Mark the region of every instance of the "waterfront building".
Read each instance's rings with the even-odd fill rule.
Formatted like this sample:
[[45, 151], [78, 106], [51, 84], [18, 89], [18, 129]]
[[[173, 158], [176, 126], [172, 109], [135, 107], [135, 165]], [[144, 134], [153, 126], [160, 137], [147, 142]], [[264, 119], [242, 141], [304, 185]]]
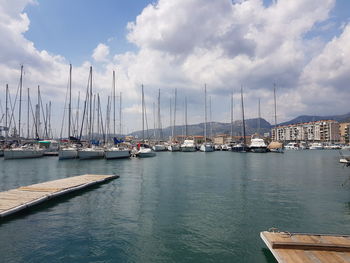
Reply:
[[349, 143], [350, 131], [350, 123], [348, 122], [344, 123], [340, 123], [339, 125], [339, 129], [340, 143], [344, 144], [348, 144]]
[[302, 123], [280, 126], [271, 129], [272, 139], [275, 141], [281, 141], [285, 142], [292, 141], [308, 141], [331, 142], [339, 142], [340, 138], [339, 131], [339, 122], [332, 120], [323, 120], [319, 121], [305, 123]]

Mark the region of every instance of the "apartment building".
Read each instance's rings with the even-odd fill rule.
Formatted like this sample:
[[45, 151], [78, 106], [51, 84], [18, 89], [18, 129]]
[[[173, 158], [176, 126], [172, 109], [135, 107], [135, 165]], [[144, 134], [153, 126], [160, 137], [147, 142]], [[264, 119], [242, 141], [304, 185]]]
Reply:
[[344, 144], [348, 144], [349, 143], [350, 131], [350, 123], [348, 122], [346, 123], [340, 123], [339, 125], [339, 129], [340, 143]]
[[308, 141], [331, 142], [340, 142], [339, 124], [337, 121], [331, 120], [323, 120], [321, 121], [311, 122], [305, 123], [301, 123], [276, 127], [271, 130], [272, 138], [273, 140], [282, 141]]

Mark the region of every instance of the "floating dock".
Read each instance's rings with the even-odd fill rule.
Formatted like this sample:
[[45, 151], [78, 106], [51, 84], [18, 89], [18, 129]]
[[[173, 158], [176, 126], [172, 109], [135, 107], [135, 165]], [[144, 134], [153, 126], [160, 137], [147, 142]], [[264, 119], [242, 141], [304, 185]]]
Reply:
[[119, 178], [119, 175], [101, 175], [87, 174], [85, 175], [77, 176], [31, 185], [9, 190], [4, 192], [0, 192], [0, 218], [8, 216], [33, 206], [49, 200], [56, 197], [76, 191], [86, 188], [93, 185], [100, 184], [113, 179]]
[[281, 232], [270, 232], [264, 231], [259, 234], [276, 259], [280, 263], [350, 263], [350, 236], [346, 235], [330, 235], [308, 234]]

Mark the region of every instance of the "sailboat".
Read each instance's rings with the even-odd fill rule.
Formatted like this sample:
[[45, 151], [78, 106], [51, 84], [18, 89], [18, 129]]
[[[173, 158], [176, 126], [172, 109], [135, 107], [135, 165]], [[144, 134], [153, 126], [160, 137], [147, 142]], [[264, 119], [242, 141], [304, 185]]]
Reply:
[[[272, 141], [267, 147], [270, 152], [279, 153], [283, 153], [284, 151], [283, 143], [280, 142], [276, 140]], [[277, 139], [277, 114], [276, 97], [276, 92], [275, 83], [274, 86], [274, 111], [275, 129], [275, 139]]]
[[[78, 150], [76, 146], [70, 143], [61, 146], [58, 152], [59, 160], [70, 159], [74, 159], [78, 157]], [[70, 63], [69, 76], [69, 93], [68, 112], [68, 139], [72, 138], [71, 137], [71, 97], [72, 77], [72, 66]]]
[[244, 110], [243, 93], [243, 89], [241, 86], [241, 98], [242, 116], [242, 133], [243, 137], [241, 141], [241, 142], [238, 143], [232, 146], [232, 151], [237, 152], [247, 152], [248, 150], [248, 148], [246, 144], [246, 138], [245, 123]]
[[[130, 156], [130, 150], [126, 147], [122, 147], [119, 142], [116, 138], [116, 114], [115, 99], [116, 101], [115, 89], [116, 85], [115, 84], [115, 71], [113, 71], [113, 129], [114, 137], [113, 142], [115, 143], [111, 146], [107, 146], [105, 150], [105, 158], [108, 159], [114, 159], [129, 158]], [[120, 95], [120, 121], [121, 122], [121, 92]], [[121, 123], [120, 125], [121, 128]]]
[[205, 113], [204, 130], [204, 142], [200, 147], [200, 151], [205, 152], [212, 152], [214, 151], [214, 147], [212, 143], [211, 142], [207, 142], [207, 95], [206, 84], [205, 87], [205, 91], [204, 89], [205, 97], [205, 104], [204, 102], [205, 108]]
[[162, 136], [162, 128], [161, 121], [160, 104], [160, 90], [159, 88], [158, 99], [158, 119], [157, 123], [158, 125], [157, 129], [158, 133], [158, 139], [155, 145], [153, 145], [152, 149], [155, 151], [166, 151], [167, 149], [167, 147], [160, 141]]
[[[26, 144], [21, 146], [12, 148], [4, 149], [4, 159], [17, 159], [30, 158], [34, 158], [43, 157], [44, 151], [44, 150], [40, 148], [38, 144]], [[23, 64], [21, 67], [21, 72], [19, 90], [19, 107], [18, 114], [19, 112], [18, 131], [18, 136], [20, 142], [21, 134], [21, 113], [22, 99], [23, 77]], [[28, 103], [29, 105], [29, 101], [28, 99]]]
[[[177, 96], [177, 89], [175, 89], [174, 100], [174, 113], [173, 122], [171, 128], [171, 141], [169, 145], [168, 146], [168, 151], [175, 152], [180, 151], [180, 144], [176, 143], [174, 139], [175, 135], [176, 121], [176, 114]], [[170, 118], [172, 113], [171, 110], [171, 106], [170, 108]]]
[[258, 126], [258, 130], [256, 134], [251, 136], [251, 142], [249, 146], [250, 151], [252, 152], [259, 153], [263, 153], [267, 152], [267, 145], [266, 145], [264, 140], [260, 136], [260, 118], [261, 120], [260, 111], [260, 98], [258, 101], [258, 120], [257, 118]]
[[145, 108], [144, 93], [144, 89], [142, 84], [142, 142], [137, 144], [137, 150], [135, 154], [138, 157], [143, 158], [152, 157], [156, 156], [156, 153], [150, 148], [148, 144], [145, 143], [145, 133], [144, 126], [146, 113], [145, 115]]
[[103, 158], [105, 153], [103, 148], [98, 146], [91, 143], [93, 138], [92, 137], [93, 135], [92, 130], [93, 126], [92, 117], [92, 68], [90, 65], [89, 83], [88, 87], [87, 98], [89, 98], [89, 127], [89, 142], [88, 146], [78, 150], [78, 155], [79, 159], [83, 160], [90, 159], [94, 159]]

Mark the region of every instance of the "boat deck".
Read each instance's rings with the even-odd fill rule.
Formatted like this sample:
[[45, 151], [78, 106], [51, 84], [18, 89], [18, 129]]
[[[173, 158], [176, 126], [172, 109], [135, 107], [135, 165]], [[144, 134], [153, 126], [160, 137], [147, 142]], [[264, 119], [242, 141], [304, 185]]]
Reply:
[[344, 235], [329, 235], [307, 234], [297, 234], [285, 232], [271, 232], [263, 231], [260, 235], [263, 240], [274, 256], [279, 263], [341, 263], [350, 262], [350, 236]]
[[0, 218], [11, 215], [35, 205], [49, 200], [53, 198], [97, 184], [100, 184], [119, 177], [118, 175], [101, 175], [87, 174], [85, 175], [77, 176], [31, 185], [18, 188], [2, 192], [0, 192]]

